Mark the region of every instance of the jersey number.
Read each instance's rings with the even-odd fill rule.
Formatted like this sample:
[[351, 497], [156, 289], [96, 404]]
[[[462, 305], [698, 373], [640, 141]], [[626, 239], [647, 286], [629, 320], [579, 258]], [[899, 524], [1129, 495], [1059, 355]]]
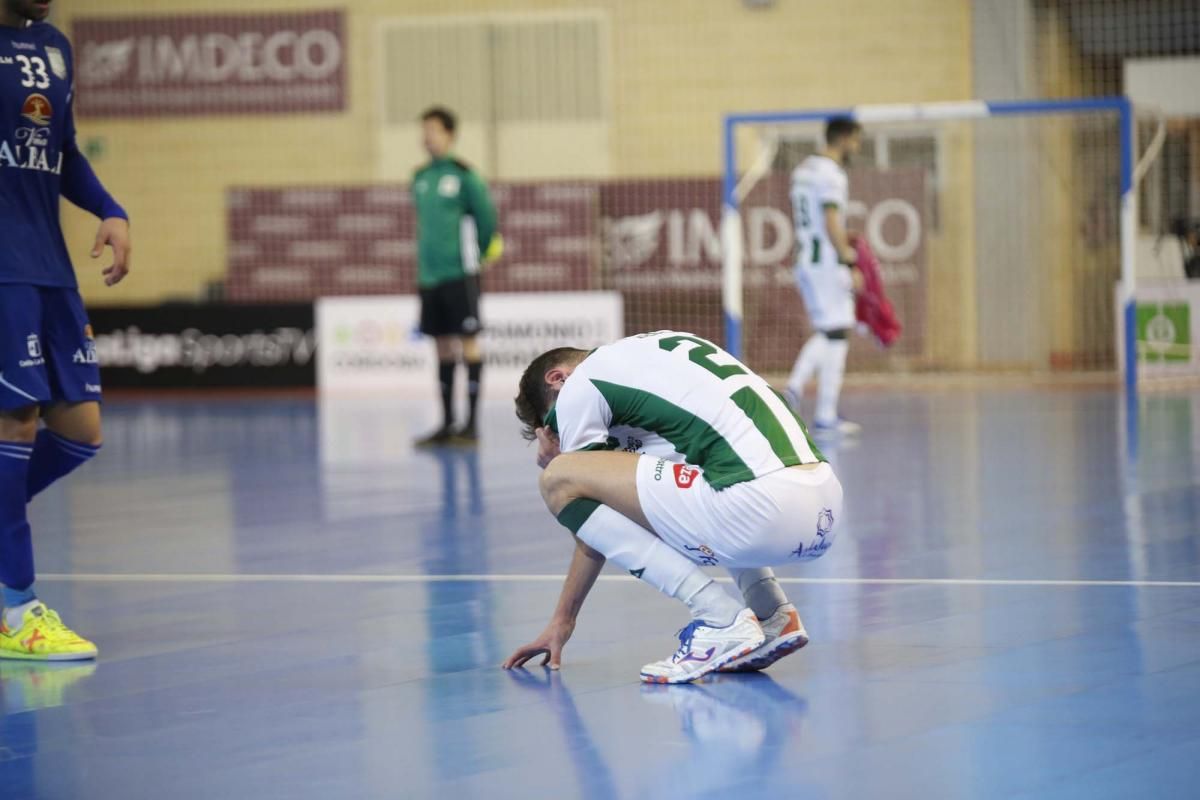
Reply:
[[[802, 195], [799, 199], [800, 225], [802, 229], [806, 232], [810, 230], [812, 226], [812, 220], [807, 197]], [[821, 241], [819, 236], [814, 235], [812, 239], [812, 244], [810, 264], [820, 264]]]
[[21, 87], [45, 89], [51, 85], [44, 60], [38, 56], [31, 57], [23, 55], [18, 55], [14, 57], [20, 65], [23, 78]]
[[[767, 440], [776, 456], [786, 463], [803, 463], [797, 460], [797, 452], [786, 431], [785, 423], [770, 406], [767, 396], [770, 388], [747, 385], [737, 390], [730, 396], [730, 400], [741, 409]], [[684, 342], [695, 344], [688, 352], [689, 360], [708, 371], [722, 380], [750, 373], [739, 365], [722, 365], [714, 362], [711, 357], [717, 353], [717, 347], [706, 341], [695, 337], [682, 335], [664, 338], [658, 343], [661, 349], [672, 353]], [[792, 416], [803, 434], [807, 440], [807, 431], [799, 418]], [[822, 457], [809, 440], [808, 445], [811, 451], [820, 461]], [[786, 403], [779, 395], [779, 402]]]
[[660, 340], [659, 345], [661, 349], [670, 352], [674, 351], [684, 342], [689, 342], [696, 345], [687, 352], [689, 360], [708, 371], [722, 380], [738, 375], [746, 374], [748, 372], [739, 365], [723, 365], [715, 363], [711, 357], [717, 353], [717, 347], [699, 338], [687, 336], [672, 336]]

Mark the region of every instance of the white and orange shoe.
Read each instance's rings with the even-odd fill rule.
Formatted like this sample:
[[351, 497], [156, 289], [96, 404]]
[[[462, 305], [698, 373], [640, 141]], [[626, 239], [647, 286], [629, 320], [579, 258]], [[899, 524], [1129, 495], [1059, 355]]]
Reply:
[[768, 618], [760, 621], [765, 637], [763, 644], [750, 653], [732, 661], [720, 669], [721, 672], [746, 672], [763, 670], [782, 658], [802, 648], [810, 641], [796, 609], [790, 602], [781, 606]]

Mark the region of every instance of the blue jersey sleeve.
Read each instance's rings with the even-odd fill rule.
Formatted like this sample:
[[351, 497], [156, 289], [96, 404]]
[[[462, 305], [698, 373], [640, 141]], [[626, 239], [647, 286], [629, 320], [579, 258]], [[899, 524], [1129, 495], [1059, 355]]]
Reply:
[[127, 213], [108, 192], [98, 178], [86, 157], [78, 148], [73, 113], [73, 94], [67, 106], [62, 154], [61, 195], [77, 206], [102, 219], [115, 218], [128, 219]]
[[[61, 195], [78, 207], [91, 213], [100, 219], [117, 218], [128, 219], [128, 215], [104, 187], [86, 157], [78, 147], [74, 114], [74, 86], [72, 82], [69, 92], [64, 124], [62, 151]], [[60, 43], [65, 51], [68, 64], [74, 64], [72, 48], [66, 37], [60, 34]], [[71, 76], [73, 83], [73, 70]]]

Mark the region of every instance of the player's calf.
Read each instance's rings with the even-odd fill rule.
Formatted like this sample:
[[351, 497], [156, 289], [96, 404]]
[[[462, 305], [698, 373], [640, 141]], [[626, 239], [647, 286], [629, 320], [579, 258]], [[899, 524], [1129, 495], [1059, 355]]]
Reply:
[[60, 435], [48, 429], [43, 429], [37, 435], [29, 464], [29, 471], [27, 481], [27, 498], [31, 500], [43, 490], [96, 456], [100, 449], [100, 443], [93, 444], [76, 441]]

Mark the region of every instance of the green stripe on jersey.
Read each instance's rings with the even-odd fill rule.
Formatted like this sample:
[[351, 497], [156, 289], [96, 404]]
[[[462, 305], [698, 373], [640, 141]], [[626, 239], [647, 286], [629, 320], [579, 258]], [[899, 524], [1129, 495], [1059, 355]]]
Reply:
[[815, 443], [803, 420], [798, 413], [794, 411], [785, 396], [780, 392], [772, 387], [771, 390], [780, 400], [786, 409], [788, 409], [799, 426], [805, 437], [809, 447], [814, 456], [821, 462], [828, 463], [828, 459], [824, 456], [822, 452]]
[[748, 386], [736, 391], [730, 398], [747, 416], [758, 430], [768, 441], [774, 454], [788, 467], [802, 462], [781, 422], [754, 387]]
[[612, 411], [612, 426], [627, 425], [656, 433], [668, 441], [693, 464], [703, 466], [705, 478], [712, 487], [718, 490], [756, 477], [753, 470], [745, 463], [726, 439], [704, 420], [655, 394], [634, 388], [592, 378], [593, 384], [607, 401]]
[[576, 452], [612, 451], [619, 449], [620, 443], [616, 438], [609, 436], [605, 442], [599, 442], [590, 444], [581, 448]]

